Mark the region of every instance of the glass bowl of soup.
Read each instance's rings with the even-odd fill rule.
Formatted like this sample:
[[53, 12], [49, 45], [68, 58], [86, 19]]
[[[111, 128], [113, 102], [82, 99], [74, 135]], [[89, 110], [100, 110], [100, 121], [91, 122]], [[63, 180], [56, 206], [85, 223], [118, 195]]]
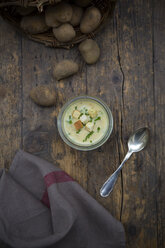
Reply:
[[68, 101], [62, 108], [58, 116], [57, 121], [58, 130], [61, 137], [66, 144], [75, 149], [83, 151], [87, 151], [95, 149], [103, 145], [107, 141], [110, 136], [113, 129], [113, 117], [110, 109], [107, 104], [98, 98], [85, 95], [86, 96], [79, 96]]

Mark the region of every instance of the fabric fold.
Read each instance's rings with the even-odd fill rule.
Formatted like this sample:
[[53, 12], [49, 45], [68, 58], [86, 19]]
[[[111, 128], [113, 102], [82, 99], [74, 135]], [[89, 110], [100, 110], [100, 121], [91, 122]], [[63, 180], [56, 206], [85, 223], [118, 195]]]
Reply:
[[3, 170], [0, 171], [0, 239], [14, 248], [49, 248], [53, 247], [60, 248], [119, 248], [125, 247], [124, 229], [121, 223], [111, 216], [111, 214], [106, 210], [86, 192], [81, 187], [76, 181], [71, 177], [59, 168], [46, 161], [20, 150], [16, 155], [10, 168], [8, 174]]

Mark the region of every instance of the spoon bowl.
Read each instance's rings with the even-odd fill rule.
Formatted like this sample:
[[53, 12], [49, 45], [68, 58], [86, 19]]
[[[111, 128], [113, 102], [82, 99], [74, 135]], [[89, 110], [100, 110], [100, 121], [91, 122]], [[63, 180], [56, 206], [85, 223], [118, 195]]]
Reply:
[[138, 152], [145, 148], [145, 147], [147, 144], [149, 137], [149, 132], [148, 128], [144, 127], [139, 129], [131, 136], [130, 137], [128, 141], [128, 147], [129, 151], [136, 152]]

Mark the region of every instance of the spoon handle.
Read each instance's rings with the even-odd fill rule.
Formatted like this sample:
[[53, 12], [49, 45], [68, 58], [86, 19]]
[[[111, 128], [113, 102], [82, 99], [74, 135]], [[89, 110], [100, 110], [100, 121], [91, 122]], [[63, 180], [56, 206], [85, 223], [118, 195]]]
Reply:
[[117, 169], [108, 179], [103, 185], [100, 191], [100, 195], [103, 197], [107, 197], [112, 191], [118, 177], [119, 173], [121, 170], [125, 162], [129, 159], [133, 152], [132, 151], [128, 151], [124, 159], [120, 165]]

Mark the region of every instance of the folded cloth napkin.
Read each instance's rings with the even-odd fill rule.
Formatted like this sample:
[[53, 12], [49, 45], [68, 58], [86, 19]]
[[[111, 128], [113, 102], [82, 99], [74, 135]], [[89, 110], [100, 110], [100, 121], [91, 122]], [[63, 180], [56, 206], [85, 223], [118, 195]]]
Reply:
[[0, 171], [0, 239], [12, 247], [19, 248], [40, 248], [44, 247], [61, 248], [116, 248], [125, 247], [124, 232], [122, 224], [115, 219], [96, 201], [87, 193], [72, 178], [59, 168], [37, 157], [22, 151], [18, 151], [10, 168], [9, 172]]

